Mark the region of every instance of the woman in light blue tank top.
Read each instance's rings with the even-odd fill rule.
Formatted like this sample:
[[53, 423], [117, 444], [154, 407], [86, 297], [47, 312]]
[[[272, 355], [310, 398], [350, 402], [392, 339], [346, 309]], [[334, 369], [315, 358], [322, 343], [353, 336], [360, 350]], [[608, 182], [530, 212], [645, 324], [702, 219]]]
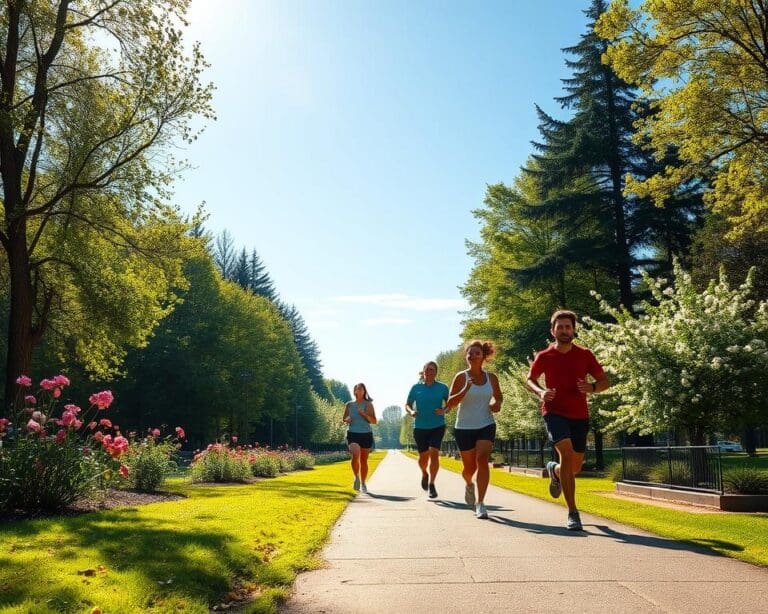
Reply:
[[368, 472], [367, 458], [373, 445], [373, 437], [371, 425], [377, 423], [372, 400], [368, 394], [365, 384], [359, 382], [353, 389], [355, 400], [346, 403], [343, 418], [343, 422], [348, 425], [347, 438], [348, 448], [351, 455], [351, 465], [354, 476], [353, 488], [367, 494], [366, 480]]
[[[458, 406], [454, 434], [463, 462], [462, 475], [466, 483], [465, 498], [467, 505], [474, 508], [477, 518], [488, 518], [484, 500], [490, 479], [489, 464], [495, 437], [496, 425], [493, 415], [501, 409], [503, 398], [496, 375], [483, 370], [483, 363], [493, 355], [495, 349], [490, 341], [472, 341], [466, 347], [465, 357], [469, 368], [456, 374], [453, 380], [447, 404], [448, 409]], [[477, 474], [477, 496], [472, 478]]]

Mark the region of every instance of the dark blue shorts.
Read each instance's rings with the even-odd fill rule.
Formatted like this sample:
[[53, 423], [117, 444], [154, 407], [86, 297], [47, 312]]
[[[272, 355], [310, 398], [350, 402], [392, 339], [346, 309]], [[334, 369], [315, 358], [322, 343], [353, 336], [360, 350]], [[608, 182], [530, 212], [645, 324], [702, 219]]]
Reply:
[[565, 439], [571, 439], [572, 445], [575, 452], [584, 454], [586, 450], [587, 436], [589, 429], [589, 419], [572, 419], [552, 413], [548, 413], [543, 416], [549, 438], [554, 444]]
[[373, 447], [373, 434], [370, 432], [365, 433], [349, 432], [348, 430], [346, 439], [348, 444], [357, 443], [361, 448], [365, 449], [369, 449]]
[[496, 424], [492, 424], [478, 429], [455, 429], [454, 434], [455, 440], [460, 451], [468, 451], [474, 449], [479, 440], [495, 442]]
[[417, 449], [421, 453], [425, 452], [430, 448], [440, 449], [446, 428], [444, 425], [430, 429], [414, 428], [413, 434]]

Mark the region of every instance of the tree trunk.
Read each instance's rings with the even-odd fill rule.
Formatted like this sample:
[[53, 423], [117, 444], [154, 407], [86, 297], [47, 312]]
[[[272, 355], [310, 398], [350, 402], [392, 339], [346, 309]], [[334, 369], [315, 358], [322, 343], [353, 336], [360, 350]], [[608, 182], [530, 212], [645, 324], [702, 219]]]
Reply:
[[596, 470], [600, 471], [604, 470], [605, 466], [604, 457], [604, 435], [600, 430], [594, 429], [595, 455], [595, 466]]
[[[619, 143], [619, 137], [616, 116], [613, 81], [612, 73], [610, 68], [604, 67], [604, 77], [606, 84], [609, 119], [608, 125], [611, 150], [609, 159], [612, 193], [615, 240], [618, 252], [617, 256], [619, 291], [620, 303], [631, 312], [633, 307], [633, 297], [631, 284], [630, 255], [626, 235], [625, 205], [623, 193], [623, 168]], [[604, 49], [607, 50], [607, 42]]]
[[10, 226], [7, 251], [10, 277], [10, 308], [8, 324], [8, 350], [6, 362], [5, 401], [11, 403], [19, 403], [23, 391], [15, 382], [20, 375], [31, 375], [32, 355], [35, 338], [32, 319], [34, 304], [34, 296], [26, 244], [26, 224], [23, 220]]

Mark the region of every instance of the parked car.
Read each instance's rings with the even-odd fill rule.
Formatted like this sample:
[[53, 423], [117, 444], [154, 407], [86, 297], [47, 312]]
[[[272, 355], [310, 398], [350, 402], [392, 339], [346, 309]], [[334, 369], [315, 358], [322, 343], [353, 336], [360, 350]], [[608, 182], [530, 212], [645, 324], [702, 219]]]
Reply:
[[741, 444], [737, 442], [727, 441], [717, 441], [716, 446], [720, 448], [721, 451], [726, 452], [742, 452], [743, 450]]

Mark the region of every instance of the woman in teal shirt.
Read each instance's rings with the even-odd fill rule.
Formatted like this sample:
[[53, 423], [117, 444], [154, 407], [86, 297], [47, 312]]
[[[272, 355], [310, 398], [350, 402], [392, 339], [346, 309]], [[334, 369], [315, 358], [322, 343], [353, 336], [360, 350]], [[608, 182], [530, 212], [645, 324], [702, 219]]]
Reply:
[[346, 403], [343, 418], [343, 422], [348, 425], [347, 438], [348, 448], [352, 456], [351, 465], [354, 476], [353, 488], [367, 494], [366, 480], [368, 472], [367, 458], [373, 445], [373, 437], [371, 425], [377, 423], [372, 400], [367, 392], [366, 386], [362, 383], [358, 383], [352, 390], [356, 400]]
[[425, 364], [421, 373], [423, 381], [416, 384], [410, 390], [405, 406], [407, 412], [415, 419], [413, 433], [419, 455], [418, 463], [421, 470], [421, 488], [429, 491], [429, 497], [434, 499], [438, 496], [435, 485], [435, 480], [439, 467], [439, 454], [441, 445], [445, 432], [445, 404], [449, 395], [449, 390], [446, 384], [436, 381], [438, 366], [433, 360]]

